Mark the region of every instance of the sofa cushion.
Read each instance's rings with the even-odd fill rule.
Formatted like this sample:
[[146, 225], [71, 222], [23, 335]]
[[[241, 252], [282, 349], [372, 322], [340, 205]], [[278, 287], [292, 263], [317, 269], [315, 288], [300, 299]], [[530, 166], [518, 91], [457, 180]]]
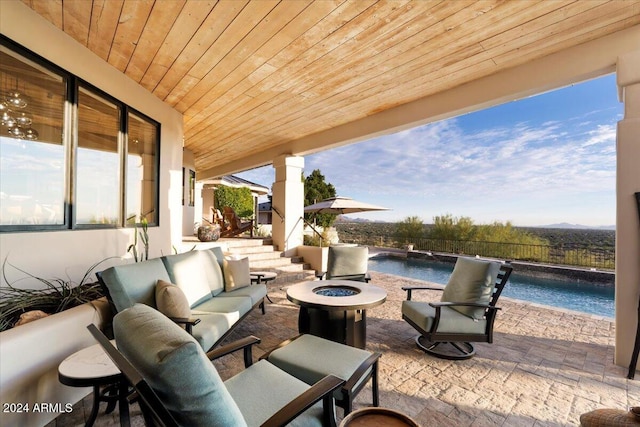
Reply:
[[243, 296], [251, 298], [252, 305], [262, 301], [267, 294], [267, 289], [265, 284], [256, 284], [246, 287], [239, 288], [229, 292], [224, 292], [218, 295], [218, 298], [225, 297], [238, 297]]
[[223, 286], [224, 288], [224, 276], [223, 272], [224, 268], [224, 257], [225, 259], [224, 253], [221, 247], [217, 246], [211, 248], [207, 250], [211, 255], [212, 253], [214, 257], [217, 262], [220, 269], [221, 279], [222, 277]]
[[224, 313], [237, 313], [237, 317], [238, 319], [251, 310], [253, 305], [250, 297], [246, 296], [226, 297], [221, 297], [219, 296], [205, 301], [193, 307], [192, 310], [193, 315], [197, 317], [201, 313], [205, 312]]
[[161, 258], [171, 279], [170, 281], [182, 289], [186, 296], [190, 306], [193, 307], [204, 301], [212, 298], [211, 289], [209, 285], [209, 278], [203, 266], [203, 259], [197, 251], [192, 251], [175, 255], [165, 256]]
[[159, 312], [143, 305], [137, 305], [116, 315], [114, 319], [114, 332], [118, 348], [148, 382], [163, 403], [181, 425], [247, 426], [244, 417], [214, 367], [196, 340]]
[[183, 291], [177, 286], [171, 283], [162, 280], [158, 280], [156, 285], [155, 292], [156, 303], [157, 309], [167, 317], [180, 318], [187, 318], [191, 316], [191, 310], [187, 299]]
[[142, 303], [156, 308], [155, 299], [155, 288], [157, 280], [162, 280], [172, 282], [161, 259], [156, 258], [147, 261], [131, 264], [122, 265], [108, 268], [101, 273], [101, 279], [107, 287], [111, 298], [118, 312], [133, 306], [136, 303]]
[[225, 291], [229, 292], [246, 286], [250, 286], [251, 282], [250, 274], [249, 259], [246, 257], [236, 259], [227, 257], [224, 262]]
[[[233, 377], [225, 381], [225, 385], [242, 413], [248, 425], [255, 426], [263, 424], [268, 418], [308, 389], [308, 385], [274, 366], [265, 360], [261, 360]], [[321, 426], [322, 412], [322, 403], [317, 403], [294, 420], [289, 426]], [[265, 387], [266, 383], [270, 387]]]
[[[448, 282], [443, 291], [441, 301], [446, 302], [458, 302], [488, 304], [491, 298], [495, 284], [496, 279], [500, 269], [500, 264], [496, 262], [465, 257], [458, 257], [456, 264]], [[485, 308], [463, 307], [451, 307], [459, 312], [475, 319], [483, 319]]]
[[201, 320], [192, 329], [192, 336], [196, 339], [203, 349], [208, 351], [223, 337], [238, 320], [237, 314], [233, 313], [216, 313], [192, 311], [192, 316]]
[[[200, 256], [204, 273], [206, 274], [209, 287], [213, 296], [217, 295], [224, 291], [224, 275], [222, 269], [222, 261], [224, 258], [221, 248], [217, 247], [209, 250], [201, 250], [197, 251], [198, 255]], [[218, 261], [217, 255], [221, 257], [220, 261]]]

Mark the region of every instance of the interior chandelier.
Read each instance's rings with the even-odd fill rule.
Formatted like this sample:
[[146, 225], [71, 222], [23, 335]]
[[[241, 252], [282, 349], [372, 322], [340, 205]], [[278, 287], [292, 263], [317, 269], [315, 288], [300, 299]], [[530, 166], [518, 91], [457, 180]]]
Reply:
[[7, 132], [12, 136], [19, 139], [37, 140], [39, 136], [38, 132], [30, 126], [33, 122], [30, 112], [24, 111], [13, 111], [16, 109], [25, 109], [28, 105], [28, 100], [26, 96], [17, 90], [8, 91], [0, 103], [0, 124], [7, 128]]

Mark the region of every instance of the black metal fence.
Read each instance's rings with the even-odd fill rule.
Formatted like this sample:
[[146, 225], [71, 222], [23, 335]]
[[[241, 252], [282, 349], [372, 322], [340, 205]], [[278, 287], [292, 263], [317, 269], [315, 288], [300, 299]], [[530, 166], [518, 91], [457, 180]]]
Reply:
[[[615, 247], [608, 245], [599, 246], [578, 244], [538, 245], [497, 242], [446, 240], [420, 238], [410, 240], [415, 250], [448, 253], [463, 255], [478, 255], [482, 257], [490, 257], [539, 263], [574, 266], [603, 269], [615, 269]], [[363, 245], [398, 248], [406, 246], [404, 242], [394, 236], [358, 236], [350, 239], [347, 243], [355, 243]]]

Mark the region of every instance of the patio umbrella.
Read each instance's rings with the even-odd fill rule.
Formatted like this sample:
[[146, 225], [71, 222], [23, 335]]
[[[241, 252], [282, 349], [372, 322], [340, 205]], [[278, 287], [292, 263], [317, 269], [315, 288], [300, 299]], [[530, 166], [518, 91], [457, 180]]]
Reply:
[[346, 214], [364, 212], [370, 211], [389, 210], [389, 208], [379, 206], [357, 201], [347, 197], [332, 197], [311, 205], [304, 207], [304, 213], [329, 214]]

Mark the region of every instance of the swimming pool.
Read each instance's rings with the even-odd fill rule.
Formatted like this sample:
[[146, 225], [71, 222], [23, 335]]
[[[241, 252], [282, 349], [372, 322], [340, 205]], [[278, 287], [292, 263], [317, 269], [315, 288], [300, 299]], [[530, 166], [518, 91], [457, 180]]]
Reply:
[[[581, 281], [541, 278], [519, 274], [515, 270], [510, 277], [509, 281], [502, 294], [510, 298], [552, 306], [613, 318], [614, 314], [614, 286], [604, 286]], [[369, 270], [442, 284], [446, 284], [453, 269], [453, 264], [449, 263], [412, 259], [402, 259], [390, 257], [378, 257], [369, 259]]]

